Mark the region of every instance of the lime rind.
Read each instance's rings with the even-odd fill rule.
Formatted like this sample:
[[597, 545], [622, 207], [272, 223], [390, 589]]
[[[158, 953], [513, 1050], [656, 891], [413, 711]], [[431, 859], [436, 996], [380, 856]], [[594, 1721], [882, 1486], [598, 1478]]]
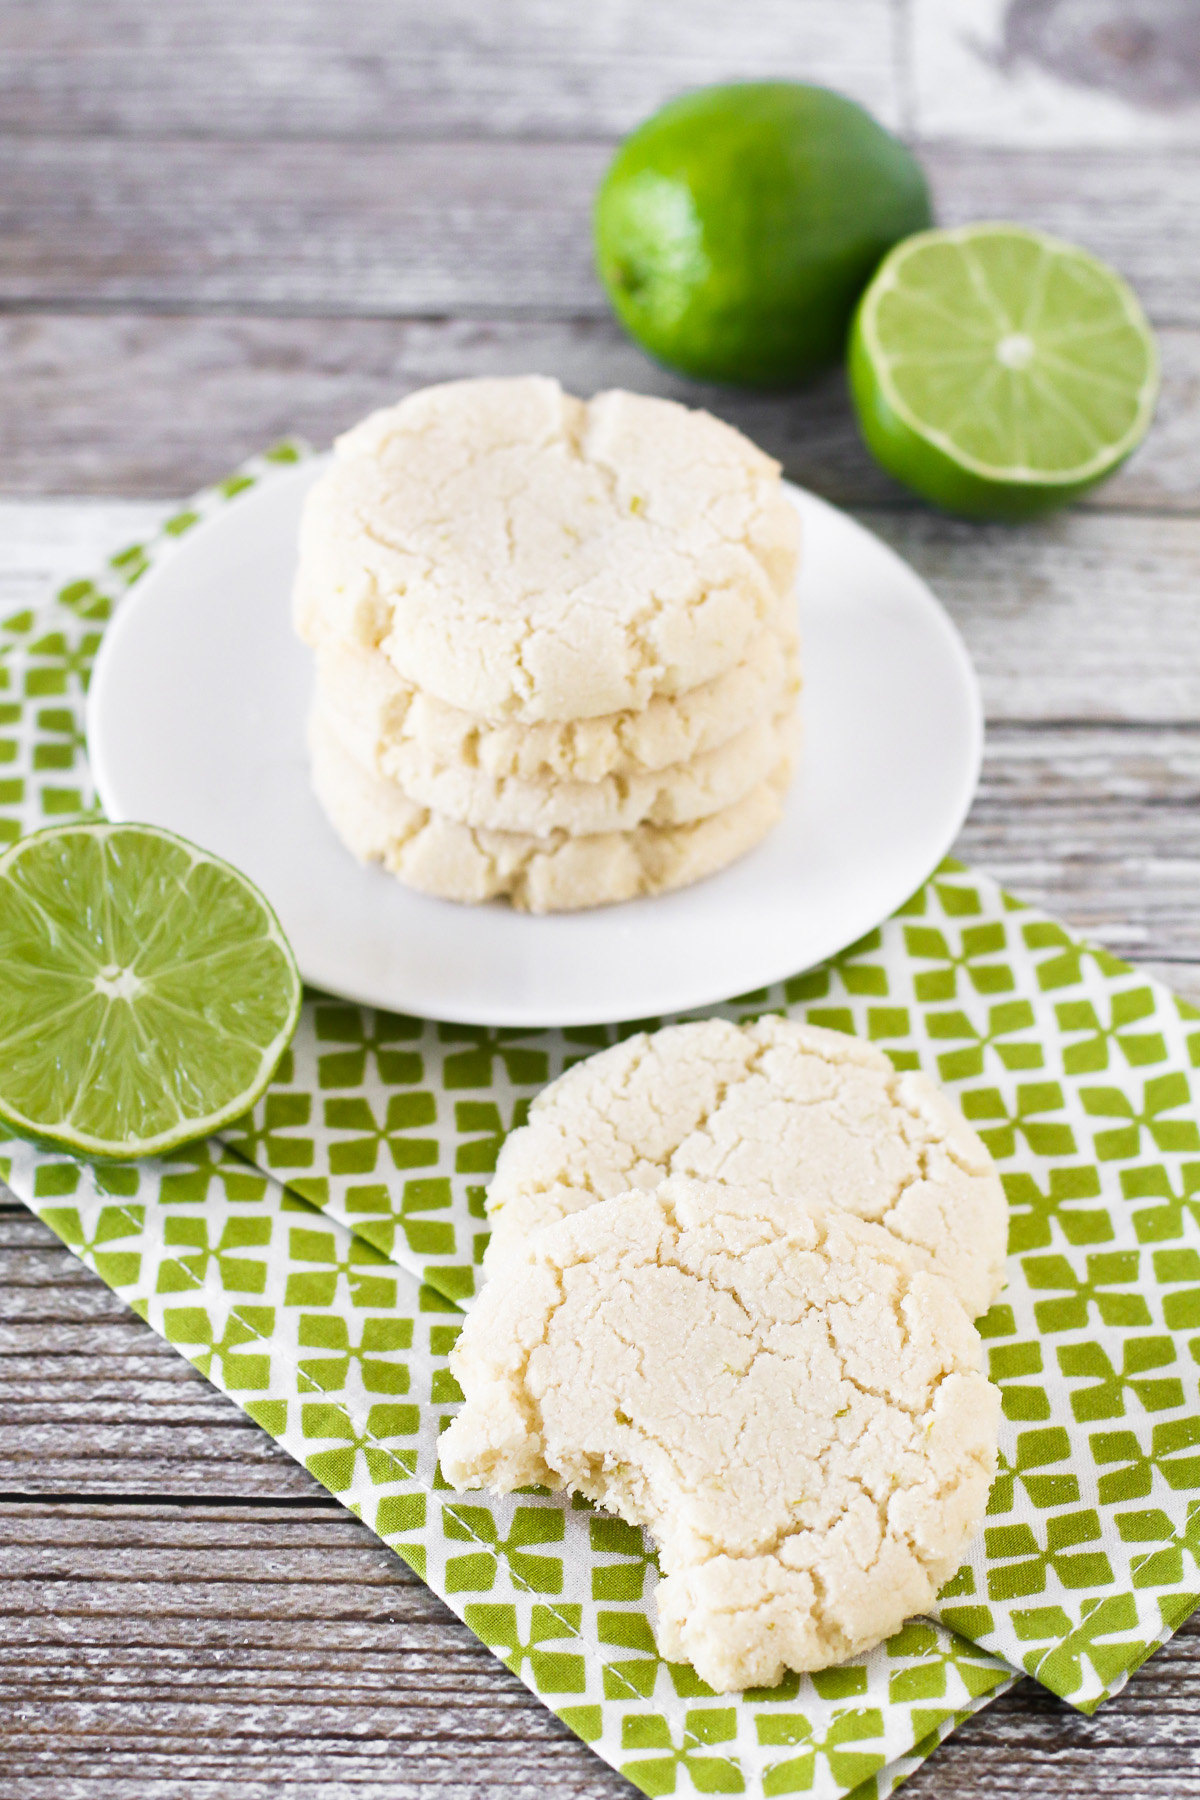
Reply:
[[[303, 993], [294, 957], [273, 908], [239, 871], [180, 837], [152, 826], [100, 824], [58, 826], [23, 838], [0, 856], [0, 989], [8, 1003], [0, 1013], [0, 1124], [68, 1154], [116, 1160], [163, 1154], [219, 1130], [250, 1110], [263, 1094], [296, 1028]], [[111, 878], [113, 853], [149, 849], [145, 869], [127, 868], [125, 892]], [[171, 957], [172, 909], [176, 942], [181, 929], [212, 940], [209, 952]], [[136, 915], [147, 907], [158, 912], [156, 927], [139, 939]], [[188, 971], [212, 976], [199, 1003]], [[103, 1126], [115, 1116], [125, 1123], [119, 1134]], [[44, 1100], [35, 1107], [28, 1098], [40, 1090]]]
[[[1079, 247], [1029, 227], [1004, 222], [919, 232], [891, 251], [864, 295], [857, 328], [884, 401], [908, 429], [980, 480], [1051, 490], [1080, 488], [1114, 470], [1142, 442], [1158, 398], [1160, 369], [1153, 333], [1133, 290], [1118, 273]], [[879, 331], [879, 309], [888, 296], [904, 289], [899, 276], [907, 264], [941, 246], [958, 251], [979, 302], [991, 310], [998, 302], [970, 248], [987, 238], [1022, 242], [1041, 257], [1042, 285], [1033, 292], [1039, 305], [1055, 262], [1091, 275], [1104, 296], [1118, 301], [1121, 315], [1115, 321], [1110, 309], [1093, 322], [1048, 327], [1027, 315], [1021, 321], [997, 316], [990, 335], [978, 334], [980, 349], [992, 343], [998, 324], [1017, 335], [1026, 328], [1037, 328], [1039, 351], [1044, 341], [1055, 345], [1052, 355], [1091, 386], [1137, 395], [1129, 422], [1118, 435], [1099, 444], [1092, 454], [1059, 469], [1022, 461], [996, 461], [974, 454], [952, 433], [938, 427], [913, 408], [897, 384], [892, 371], [906, 359], [885, 347]], [[1069, 350], [1090, 339], [1112, 335], [1124, 325], [1144, 352], [1145, 371], [1135, 390], [1070, 357]], [[926, 297], [925, 308], [945, 329], [970, 337], [973, 323], [939, 301]], [[951, 359], [942, 340], [935, 360], [945, 366]], [[970, 361], [971, 351], [962, 351], [959, 360]], [[1060, 393], [1050, 403], [1063, 404]]]

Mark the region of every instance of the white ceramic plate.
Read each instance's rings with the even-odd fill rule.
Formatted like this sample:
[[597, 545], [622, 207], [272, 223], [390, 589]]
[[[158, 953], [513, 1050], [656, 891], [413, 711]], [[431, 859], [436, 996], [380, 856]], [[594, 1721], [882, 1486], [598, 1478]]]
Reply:
[[110, 818], [159, 823], [229, 860], [257, 882], [280, 915], [306, 981], [322, 990], [388, 1009], [457, 1022], [512, 1026], [596, 1023], [694, 1009], [772, 982], [824, 959], [873, 928], [921, 884], [952, 844], [979, 779], [982, 712], [974, 672], [957, 632], [926, 586], [892, 551], [839, 511], [797, 488], [790, 490], [805, 527], [800, 599], [804, 674], [802, 762], [781, 824], [760, 847], [731, 868], [681, 893], [570, 915], [530, 918], [500, 903], [471, 908], [416, 895], [376, 867], [361, 868], [340, 845], [309, 792], [303, 729], [310, 688], [310, 657], [290, 631], [289, 598], [301, 501], [322, 463], [314, 461], [254, 488], [203, 523], [124, 600], [100, 652], [89, 701], [89, 748], [101, 800]]

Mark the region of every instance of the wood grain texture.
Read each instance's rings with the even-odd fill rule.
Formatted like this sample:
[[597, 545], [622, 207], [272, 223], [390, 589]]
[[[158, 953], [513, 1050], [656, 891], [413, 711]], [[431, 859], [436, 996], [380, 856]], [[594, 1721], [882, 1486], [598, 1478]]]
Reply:
[[1121, 0], [1010, 7], [1001, 0], [759, 0], [738, 9], [736, 32], [720, 0], [658, 0], [637, 9], [611, 0], [572, 10], [545, 0], [512, 0], [502, 9], [464, 0], [430, 8], [411, 0], [359, 0], [351, 9], [320, 0], [205, 0], [185, 8], [148, 8], [138, 0], [109, 0], [102, 10], [78, 0], [9, 0], [0, 58], [0, 107], [14, 130], [35, 132], [246, 137], [607, 136], [623, 132], [677, 91], [712, 81], [783, 76], [829, 84], [865, 104], [889, 125], [908, 122], [927, 136], [1003, 145], [1200, 142], [1200, 112], [1183, 7], [1140, 3], [1130, 24]]
[[[9, 307], [220, 308], [334, 315], [493, 314], [604, 316], [605, 302], [592, 269], [589, 223], [592, 198], [612, 145], [588, 141], [396, 141], [163, 139], [3, 134], [0, 138], [0, 304]], [[1200, 289], [1192, 274], [1200, 259], [1200, 152], [1021, 152], [929, 145], [924, 154], [943, 221], [1013, 216], [1086, 244], [1131, 278], [1157, 324], [1200, 325]]]
[[[611, 319], [331, 319], [126, 313], [77, 315], [40, 311], [0, 314], [0, 364], [5, 372], [5, 430], [0, 441], [0, 494], [153, 495], [177, 497], [227, 473], [244, 457], [287, 434], [320, 446], [368, 411], [428, 383], [481, 375], [554, 373], [570, 391], [586, 394], [623, 385], [707, 407], [734, 423], [781, 460], [789, 476], [842, 505], [916, 504], [872, 462], [861, 442], [840, 372], [787, 395], [748, 395], [687, 381], [647, 359]], [[1200, 508], [1200, 329], [1167, 327], [1160, 334], [1164, 374], [1162, 398], [1150, 437], [1126, 468], [1088, 501], [1090, 507], [1184, 512]]]
[[900, 117], [895, 41], [901, 23], [893, 0], [758, 0], [739, 9], [735, 29], [725, 0], [660, 0], [638, 7], [612, 0], [572, 8], [547, 0], [507, 0], [503, 8], [473, 0], [356, 0], [351, 8], [323, 0], [198, 0], [185, 8], [110, 0], [100, 9], [85, 0], [9, 0], [0, 58], [0, 112], [11, 131], [167, 136], [382, 139], [458, 136], [610, 137], [624, 132], [679, 90], [711, 82], [768, 76], [804, 79], [836, 87], [895, 125]]
[[[844, 502], [900, 499], [900, 490], [872, 464], [861, 446], [840, 372], [795, 395], [753, 397], [691, 383], [649, 361], [611, 319], [541, 320], [411, 320], [103, 315], [75, 316], [42, 312], [0, 315], [0, 359], [6, 371], [6, 430], [0, 445], [0, 493], [184, 494], [225, 473], [248, 454], [287, 434], [321, 447], [363, 414], [427, 383], [484, 375], [553, 373], [572, 391], [587, 393], [622, 385], [712, 407], [779, 456], [797, 478]], [[1152, 474], [1144, 486], [1157, 500], [1163, 484]]]
[[[0, 1648], [0, 1754], [9, 1794], [28, 1800], [91, 1800], [278, 1792], [339, 1797], [532, 1795], [541, 1787], [580, 1797], [632, 1795], [632, 1788], [588, 1753], [371, 1534], [337, 1506], [238, 1506], [198, 1496], [189, 1503], [13, 1502], [0, 1512], [0, 1613], [21, 1619], [22, 1640]], [[1188, 1625], [1096, 1719], [1087, 1721], [1027, 1682], [964, 1726], [907, 1789], [921, 1800], [1035, 1796], [1053, 1771], [1055, 1794], [1163, 1799], [1195, 1793], [1200, 1744], [1189, 1695], [1200, 1653], [1200, 1632]]]
[[954, 225], [984, 219], [1014, 219], [1083, 245], [1119, 269], [1133, 284], [1156, 325], [1191, 324], [1200, 319], [1200, 295], [1189, 271], [1194, 267], [1193, 240], [1200, 240], [1200, 224], [1192, 199], [1200, 182], [1200, 151], [1145, 147], [1034, 150], [974, 147], [937, 141], [915, 146], [931, 177], [939, 224]]
[[165, 1800], [166, 1796], [264, 1795], [337, 1796], [532, 1794], [538, 1785], [590, 1800], [634, 1791], [573, 1738], [407, 1570], [341, 1508], [227, 1508], [203, 1502], [185, 1507], [9, 1506], [0, 1516], [0, 1608], [23, 1619], [21, 1654], [0, 1650], [0, 1754], [7, 1796], [41, 1800]]
[[905, 14], [905, 51], [909, 72], [908, 95], [912, 118], [923, 133], [994, 144], [1084, 145], [1200, 143], [1200, 58], [1196, 50], [1194, 7], [1186, 0], [974, 0], [909, 0]]
[[979, 671], [989, 720], [1039, 722], [1190, 723], [1200, 717], [1200, 518], [1145, 518], [1073, 510], [1023, 528], [974, 526], [919, 510], [902, 512], [871, 510], [861, 516], [928, 579], [960, 627]]
[[311, 1477], [163, 1342], [73, 1257], [41, 1223], [11, 1200], [0, 1212], [0, 1492], [186, 1495], [199, 1491], [211, 1496], [310, 1497], [323, 1493]]
[[498, 309], [598, 313], [604, 306], [590, 266], [587, 225], [590, 197], [608, 159], [607, 147], [594, 143], [451, 142], [447, 143], [181, 140], [6, 136], [0, 139], [0, 304], [17, 305], [104, 303], [188, 307], [236, 306], [317, 313], [388, 314]]
[[[988, 872], [1016, 894], [1070, 921], [1073, 927], [1131, 961], [1200, 965], [1200, 920], [1196, 903], [1200, 878], [1200, 730], [996, 725], [988, 727], [982, 785], [953, 853], [974, 867]], [[1159, 971], [1172, 986], [1188, 986], [1185, 970]]]

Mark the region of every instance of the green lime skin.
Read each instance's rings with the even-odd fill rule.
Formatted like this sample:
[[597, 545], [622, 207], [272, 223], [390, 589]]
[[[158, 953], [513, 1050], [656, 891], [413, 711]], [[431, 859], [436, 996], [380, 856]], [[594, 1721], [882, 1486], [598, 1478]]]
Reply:
[[712, 86], [672, 101], [640, 126], [620, 147], [596, 195], [594, 226], [598, 271], [618, 317], [636, 341], [656, 359], [695, 378], [758, 387], [798, 385], [841, 360], [855, 303], [881, 258], [896, 241], [931, 224], [930, 198], [923, 172], [913, 156], [856, 103], [826, 89], [793, 81]]

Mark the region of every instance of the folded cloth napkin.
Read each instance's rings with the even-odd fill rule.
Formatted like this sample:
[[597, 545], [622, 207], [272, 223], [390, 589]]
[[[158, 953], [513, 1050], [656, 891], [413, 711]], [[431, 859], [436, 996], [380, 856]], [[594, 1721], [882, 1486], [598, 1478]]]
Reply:
[[[500, 1144], [540, 1086], [620, 1030], [501, 1031], [429, 1024], [311, 995], [292, 1050], [244, 1127], [168, 1161], [100, 1172], [14, 1144], [5, 1147], [12, 1187], [93, 1267], [411, 1562], [550, 1706], [647, 1792], [889, 1791], [952, 1727], [1024, 1669], [1085, 1712], [1101, 1704], [1200, 1601], [1200, 1130], [1192, 1088], [1200, 1058], [1200, 1014], [1154, 982], [951, 862], [892, 919], [826, 966], [714, 1010], [739, 1020], [770, 1009], [872, 1038], [903, 1068], [920, 1067], [950, 1088], [998, 1161], [1011, 1207], [1009, 1286], [980, 1325], [1004, 1403], [1000, 1468], [983, 1537], [940, 1597], [938, 1622], [914, 1624], [869, 1658], [766, 1694], [714, 1698], [687, 1669], [657, 1659], [647, 1610], [655, 1574], [640, 1538], [618, 1523], [547, 1497], [456, 1501], [439, 1482], [435, 1435], [456, 1392], [444, 1363], [459, 1309], [471, 1304], [487, 1230], [482, 1198]], [[205, 514], [298, 453], [284, 445], [169, 520], [160, 541], [125, 552], [100, 579], [73, 582], [52, 602], [0, 624], [0, 842], [94, 805], [80, 735], [82, 696], [103, 625], [122, 589]]]

